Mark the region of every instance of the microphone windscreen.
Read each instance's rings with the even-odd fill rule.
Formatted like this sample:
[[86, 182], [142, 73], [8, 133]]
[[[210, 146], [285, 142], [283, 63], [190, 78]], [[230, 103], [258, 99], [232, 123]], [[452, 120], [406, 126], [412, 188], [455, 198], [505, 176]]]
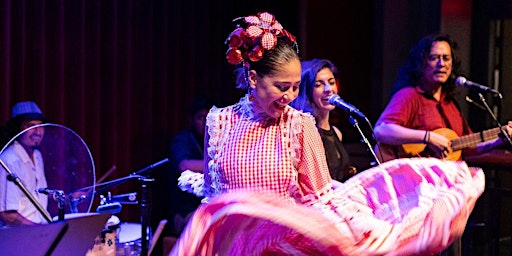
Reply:
[[336, 94], [334, 94], [330, 96], [328, 100], [328, 103], [332, 105], [336, 105], [334, 104], [340, 97], [340, 96]]
[[467, 79], [464, 77], [460, 76], [456, 78], [455, 83], [458, 86], [465, 86]]

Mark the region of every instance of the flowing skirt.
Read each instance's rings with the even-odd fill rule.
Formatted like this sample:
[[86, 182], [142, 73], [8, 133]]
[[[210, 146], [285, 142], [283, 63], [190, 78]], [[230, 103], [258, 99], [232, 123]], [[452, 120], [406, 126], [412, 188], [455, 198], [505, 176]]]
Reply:
[[484, 174], [481, 169], [468, 167], [464, 162], [444, 161], [433, 158], [396, 159], [364, 171], [353, 177], [335, 189], [332, 193], [312, 204], [298, 204], [294, 205], [266, 194], [240, 191], [220, 195], [209, 203], [199, 207], [170, 254], [183, 256], [191, 255], [431, 255], [439, 252], [450, 245], [454, 240], [462, 235], [468, 218], [478, 198], [484, 190], [485, 184]]

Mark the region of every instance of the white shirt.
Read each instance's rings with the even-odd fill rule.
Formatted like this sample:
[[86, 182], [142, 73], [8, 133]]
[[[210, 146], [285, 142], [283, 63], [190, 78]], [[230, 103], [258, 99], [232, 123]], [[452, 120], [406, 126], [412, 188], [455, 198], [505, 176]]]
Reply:
[[[27, 189], [41, 205], [45, 209], [47, 209], [48, 201], [47, 195], [42, 194], [35, 192], [39, 188], [47, 188], [47, 181], [44, 172], [44, 165], [41, 153], [37, 148], [33, 153], [34, 162], [21, 145], [16, 140], [13, 144], [6, 148], [0, 157], [11, 171], [17, 176]], [[45, 218], [39, 212], [29, 199], [15, 183], [7, 180], [7, 172], [0, 166], [0, 211], [16, 210], [22, 216], [36, 223], [46, 223]]]

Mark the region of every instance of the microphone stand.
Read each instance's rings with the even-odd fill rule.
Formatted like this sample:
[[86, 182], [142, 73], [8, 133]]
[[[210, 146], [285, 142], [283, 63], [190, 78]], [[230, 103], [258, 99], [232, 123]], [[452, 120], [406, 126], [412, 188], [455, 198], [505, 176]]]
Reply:
[[373, 148], [368, 140], [360, 128], [358, 123], [356, 119], [351, 115], [350, 114], [349, 119], [350, 123], [355, 127], [356, 127], [360, 134], [362, 138], [364, 143], [368, 146], [369, 150], [374, 158], [377, 164], [379, 165], [381, 164], [376, 155], [373, 149]]
[[41, 205], [27, 189], [23, 184], [17, 175], [13, 173], [1, 159], [0, 160], [0, 165], [6, 170], [8, 174], [6, 179], [16, 184], [22, 191], [41, 214], [49, 224], [53, 221], [50, 215]]
[[[142, 237], [141, 246], [141, 256], [147, 256], [148, 254], [149, 248], [148, 244], [150, 239], [147, 232], [150, 225], [150, 207], [151, 203], [150, 196], [150, 184], [155, 179], [143, 178], [138, 180], [142, 181], [141, 182], [141, 202], [140, 206], [141, 212], [141, 220], [142, 230], [141, 239]], [[162, 160], [138, 171], [133, 173], [132, 175], [142, 175], [151, 170], [161, 165], [165, 164], [169, 162], [168, 157]]]
[[[65, 199], [64, 192], [59, 190], [54, 196], [54, 199], [56, 199], [58, 203], [58, 220], [60, 221], [64, 220], [65, 214], [65, 209], [64, 211], [65, 203]], [[56, 197], [58, 198], [55, 198]]]
[[141, 222], [142, 228], [141, 239], [142, 237], [141, 246], [141, 256], [148, 256], [149, 246], [149, 240], [151, 239], [148, 234], [148, 227], [150, 227], [150, 214], [151, 216], [150, 210], [151, 200], [149, 190], [150, 192], [150, 183], [154, 181], [154, 179], [143, 178], [145, 179], [141, 179], [141, 201], [140, 205], [141, 215]]
[[[156, 163], [150, 165], [146, 167], [127, 176], [123, 177], [110, 181], [94, 185], [81, 188], [74, 191], [69, 194], [72, 209], [76, 209], [76, 204], [82, 201], [91, 197], [91, 194], [95, 195], [96, 194], [100, 194], [115, 186], [119, 185], [127, 181], [136, 178], [138, 179], [145, 178], [141, 175], [153, 169], [169, 162], [167, 158]], [[73, 198], [73, 193], [90, 189], [94, 189], [96, 187], [101, 187], [100, 189], [90, 192], [85, 195], [83, 195], [76, 199]]]
[[53, 199], [53, 200], [57, 201], [58, 205], [58, 219], [59, 221], [63, 221], [65, 216], [65, 209], [64, 211], [65, 203], [65, 196], [63, 191], [61, 190], [51, 190], [54, 191], [50, 193], [46, 193], [42, 192], [50, 197], [50, 195]]
[[[96, 191], [93, 191], [94, 194], [98, 194], [103, 192], [112, 187], [120, 184], [126, 181], [134, 178], [138, 178], [141, 183], [141, 201], [140, 205], [141, 213], [141, 241], [141, 256], [148, 256], [149, 245], [148, 247], [149, 240], [147, 231], [150, 224], [150, 205], [149, 194], [150, 188], [149, 184], [155, 179], [149, 179], [143, 175], [150, 171], [151, 171], [155, 168], [165, 164], [169, 162], [169, 158], [165, 158], [165, 159], [150, 165], [125, 177], [120, 178], [109, 182], [98, 184], [96, 186], [105, 186], [100, 189]], [[93, 188], [94, 186], [90, 186], [79, 189], [73, 192], [76, 192]], [[88, 198], [83, 196], [76, 200], [82, 200]]]
[[[508, 132], [504, 131], [501, 124], [490, 108], [485, 99], [481, 93], [478, 93], [480, 99], [484, 105], [488, 112], [494, 120], [498, 126], [500, 131], [503, 136], [507, 141], [509, 147], [512, 146], [512, 140]], [[498, 93], [498, 95], [500, 99], [500, 101], [502, 97], [500, 93]]]

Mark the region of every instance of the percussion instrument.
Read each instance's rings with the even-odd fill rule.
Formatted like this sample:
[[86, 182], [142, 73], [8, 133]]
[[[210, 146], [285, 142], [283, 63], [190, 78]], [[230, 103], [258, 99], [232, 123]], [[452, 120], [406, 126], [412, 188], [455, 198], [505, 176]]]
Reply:
[[120, 219], [116, 216], [112, 215], [107, 222], [105, 228], [101, 234], [101, 240], [99, 236], [95, 242], [93, 248], [87, 256], [132, 256], [141, 254], [141, 224], [135, 223], [121, 223]]
[[128, 223], [124, 222], [126, 223], [121, 223], [117, 229], [116, 254], [116, 255], [121, 256], [127, 255], [128, 256], [136, 255], [140, 255], [141, 251], [141, 244], [142, 242], [141, 237], [142, 229], [142, 225], [138, 223]]
[[[52, 217], [62, 213], [62, 215], [72, 213], [86, 213], [90, 211], [93, 201], [93, 195], [96, 180], [94, 163], [89, 149], [80, 136], [70, 129], [62, 125], [49, 123], [42, 124], [30, 127], [20, 132], [8, 142], [0, 152], [2, 155], [10, 145], [24, 136], [33, 129], [44, 129], [44, 134], [38, 146], [40, 152], [43, 160], [46, 185], [42, 187], [28, 188], [32, 191], [48, 195], [48, 204], [47, 208], [48, 212]], [[65, 201], [63, 205], [57, 200], [51, 200], [56, 198], [53, 193], [43, 192], [45, 191], [58, 191], [63, 193]], [[84, 187], [89, 188], [85, 190], [79, 190]], [[63, 210], [62, 205], [67, 206]]]

